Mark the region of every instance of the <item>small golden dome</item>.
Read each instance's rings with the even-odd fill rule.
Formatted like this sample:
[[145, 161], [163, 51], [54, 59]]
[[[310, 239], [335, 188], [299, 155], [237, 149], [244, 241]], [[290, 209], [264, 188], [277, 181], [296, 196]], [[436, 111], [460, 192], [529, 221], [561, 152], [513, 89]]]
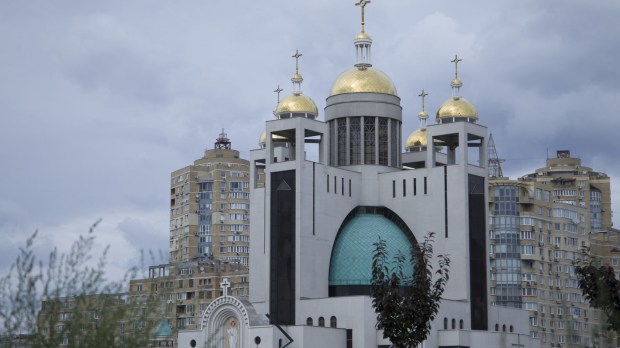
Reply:
[[438, 110], [436, 116], [439, 119], [456, 117], [463, 118], [467, 117], [477, 121], [478, 115], [476, 110], [474, 106], [464, 98], [457, 98], [451, 97], [442, 104]]
[[457, 78], [456, 78], [451, 81], [451, 86], [456, 87], [461, 87], [463, 84], [461, 80]]
[[295, 73], [292, 77], [291, 80], [303, 80], [303, 78], [299, 73]]
[[349, 93], [360, 93], [364, 92], [373, 93], [382, 93], [397, 96], [396, 87], [390, 78], [384, 73], [372, 67], [365, 68], [361, 68], [354, 67], [341, 74], [336, 80], [332, 86], [330, 96]]
[[418, 118], [423, 119], [427, 119], [429, 115], [428, 114], [426, 111], [420, 111], [418, 115]]
[[280, 101], [275, 111], [276, 114], [287, 113], [309, 113], [314, 115], [318, 115], [318, 110], [316, 105], [314, 101], [309, 97], [302, 94], [291, 94]]
[[363, 39], [367, 40], [371, 40], [370, 36], [364, 32], [362, 30], [355, 38], [355, 40], [359, 40]]
[[266, 132], [264, 129], [260, 135], [258, 144], [259, 146], [260, 147], [264, 147], [262, 146], [266, 144]]
[[407, 150], [409, 150], [416, 146], [423, 146], [423, 147], [427, 146], [427, 133], [426, 129], [416, 129], [415, 131], [410, 134], [406, 141], [406, 145], [405, 146]]
[[[262, 132], [259, 138], [259, 147], [263, 148], [266, 144], [266, 131], [262, 131]], [[285, 137], [273, 134], [273, 139], [279, 140], [283, 140], [287, 139]]]

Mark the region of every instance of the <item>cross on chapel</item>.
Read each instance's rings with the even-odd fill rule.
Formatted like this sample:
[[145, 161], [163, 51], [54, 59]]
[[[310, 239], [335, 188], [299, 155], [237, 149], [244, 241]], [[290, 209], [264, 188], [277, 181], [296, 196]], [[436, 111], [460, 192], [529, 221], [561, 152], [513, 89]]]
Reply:
[[221, 281], [220, 286], [223, 292], [223, 297], [227, 297], [228, 295], [228, 289], [230, 286], [231, 285], [228, 278], [224, 278], [222, 282]]

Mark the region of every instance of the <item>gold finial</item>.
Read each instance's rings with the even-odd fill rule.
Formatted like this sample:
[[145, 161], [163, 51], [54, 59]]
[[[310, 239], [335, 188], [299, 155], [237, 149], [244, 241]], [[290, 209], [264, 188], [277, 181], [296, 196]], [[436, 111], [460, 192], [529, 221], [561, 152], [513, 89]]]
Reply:
[[361, 22], [362, 28], [361, 32], [364, 33], [365, 19], [365, 6], [370, 3], [371, 3], [371, 0], [360, 0], [359, 2], [354, 5], [362, 7], [361, 8]]
[[458, 79], [458, 63], [462, 61], [463, 60], [458, 58], [458, 57], [459, 56], [455, 54], [455, 59], [450, 62], [455, 63], [455, 79]]
[[299, 58], [303, 55], [299, 53], [297, 49], [296, 52], [292, 57], [295, 58], [296, 62], [296, 74], [300, 73], [299, 72], [298, 66]]
[[423, 90], [422, 89], [421, 94], [417, 95], [420, 97], [421, 97], [422, 103], [422, 111], [424, 111], [425, 107], [425, 97], [429, 94], [427, 93]]
[[275, 88], [274, 93], [277, 93], [277, 101], [279, 105], [280, 99], [280, 93], [284, 90], [282, 89], [281, 89], [279, 85], [278, 85], [276, 89]]

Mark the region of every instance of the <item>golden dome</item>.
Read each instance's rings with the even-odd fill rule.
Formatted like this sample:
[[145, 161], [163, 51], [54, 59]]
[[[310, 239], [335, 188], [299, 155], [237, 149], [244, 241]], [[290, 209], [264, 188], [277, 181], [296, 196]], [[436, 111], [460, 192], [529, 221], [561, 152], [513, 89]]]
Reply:
[[405, 144], [406, 149], [410, 149], [416, 146], [427, 146], [427, 133], [426, 129], [416, 129], [415, 131], [410, 134], [406, 141], [406, 146]]
[[355, 40], [365, 39], [366, 40], [371, 40], [370, 36], [364, 32], [363, 31], [359, 33], [355, 38]]
[[[266, 132], [264, 129], [261, 134], [259, 138], [259, 143], [258, 143], [261, 148], [266, 144]], [[285, 137], [273, 134], [273, 139], [282, 140], [286, 139]]]
[[458, 117], [463, 118], [468, 117], [472, 119], [477, 120], [478, 116], [477, 112], [474, 106], [464, 98], [457, 98], [451, 97], [442, 104], [438, 110], [436, 116], [438, 119], [447, 118]]
[[292, 80], [303, 80], [303, 78], [299, 73], [295, 73], [292, 77]]
[[349, 93], [359, 93], [363, 92], [388, 94], [397, 96], [397, 92], [393, 82], [385, 73], [371, 67], [361, 69], [356, 67], [354, 67], [341, 74], [336, 80], [332, 86], [330, 96]]
[[423, 119], [427, 119], [428, 117], [428, 113], [425, 111], [420, 111], [418, 115], [418, 118]]
[[291, 94], [280, 101], [275, 111], [276, 114], [287, 113], [309, 113], [314, 115], [318, 115], [318, 110], [316, 105], [314, 101], [309, 97], [302, 94]]

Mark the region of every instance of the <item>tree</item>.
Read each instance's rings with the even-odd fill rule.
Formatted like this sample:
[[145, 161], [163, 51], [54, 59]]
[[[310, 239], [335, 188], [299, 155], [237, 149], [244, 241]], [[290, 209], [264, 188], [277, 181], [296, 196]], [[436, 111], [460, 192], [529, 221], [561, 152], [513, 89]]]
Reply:
[[620, 332], [620, 281], [616, 278], [614, 268], [609, 265], [602, 265], [599, 260], [587, 254], [583, 261], [576, 267], [576, 271], [578, 278], [579, 286], [585, 299], [589, 301], [591, 307], [599, 309], [603, 312], [606, 317], [608, 325], [608, 329], [616, 332]]
[[93, 258], [96, 222], [86, 235], [80, 236], [72, 245], [69, 252], [63, 254], [54, 248], [45, 262], [38, 259], [34, 252], [37, 232], [27, 239], [26, 246], [21, 248], [8, 273], [0, 279], [0, 347], [10, 348], [24, 345], [30, 347], [57, 347], [61, 345], [69, 347], [145, 347], [149, 345], [151, 323], [147, 315], [153, 311], [154, 298], [144, 299], [135, 299], [128, 296], [124, 290], [129, 278], [136, 273], [132, 268], [121, 281], [108, 281], [105, 277], [105, 271], [107, 248], [97, 259]]
[[[380, 238], [374, 245], [372, 272], [372, 303], [377, 315], [377, 328], [383, 330], [383, 338], [389, 338], [395, 348], [412, 348], [417, 346], [427, 338], [430, 332], [432, 322], [438, 312], [443, 292], [449, 278], [450, 258], [446, 255], [438, 255], [438, 262], [439, 268], [433, 273], [432, 262], [434, 233], [430, 232], [421, 244], [412, 245], [409, 259], [402, 253], [397, 254], [392, 261], [388, 260], [389, 256], [386, 249], [386, 242]], [[405, 262], [410, 262], [413, 267], [413, 272], [410, 276], [403, 271]]]

